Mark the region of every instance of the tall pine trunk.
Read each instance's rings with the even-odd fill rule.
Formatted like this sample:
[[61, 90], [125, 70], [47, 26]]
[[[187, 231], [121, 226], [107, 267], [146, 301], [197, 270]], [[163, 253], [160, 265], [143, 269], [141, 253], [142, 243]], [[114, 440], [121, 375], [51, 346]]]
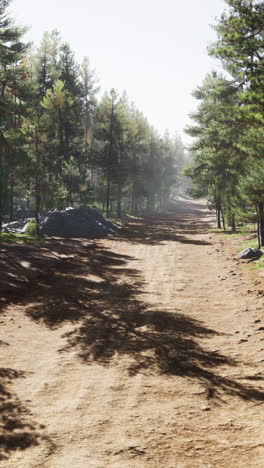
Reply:
[[109, 216], [109, 212], [110, 198], [110, 176], [108, 173], [107, 177], [107, 181], [106, 194], [106, 218], [110, 217]]
[[15, 175], [11, 174], [10, 179], [10, 196], [9, 213], [9, 217], [11, 223], [13, 220], [13, 214], [14, 196], [14, 176]]
[[2, 230], [3, 218], [3, 149], [0, 142], [0, 231]]
[[223, 209], [221, 209], [222, 221], [224, 231], [226, 231], [225, 218]]
[[235, 233], [236, 233], [236, 222], [235, 215], [233, 212], [231, 218], [231, 222], [232, 232]]
[[117, 216], [120, 217], [121, 215], [121, 198], [122, 194], [121, 185], [119, 182], [118, 187], [118, 193], [117, 208]]
[[135, 192], [136, 192], [135, 188], [135, 184], [134, 182], [132, 187], [131, 202], [131, 212], [132, 216], [135, 215]]
[[261, 203], [258, 203], [258, 238], [259, 248], [263, 247], [264, 245], [264, 204], [263, 202], [259, 202]]
[[10, 148], [0, 128], [0, 232], [2, 229], [4, 209], [5, 184], [4, 165], [4, 156], [10, 154], [11, 152]]
[[36, 161], [37, 169], [36, 167], [35, 186], [35, 213], [36, 229], [36, 233], [38, 237], [39, 235], [39, 222], [40, 202], [40, 162], [39, 143], [38, 126], [37, 124], [35, 131], [35, 143]]
[[221, 202], [219, 192], [217, 189], [215, 196], [216, 215], [217, 221], [217, 228], [220, 229], [221, 229], [222, 225], [221, 224]]
[[109, 147], [107, 165], [107, 180], [106, 201], [106, 218], [110, 217], [109, 216], [109, 210], [110, 196], [111, 176], [112, 152], [113, 154], [113, 129], [114, 109], [114, 103], [112, 98], [111, 116], [110, 123], [110, 130]]

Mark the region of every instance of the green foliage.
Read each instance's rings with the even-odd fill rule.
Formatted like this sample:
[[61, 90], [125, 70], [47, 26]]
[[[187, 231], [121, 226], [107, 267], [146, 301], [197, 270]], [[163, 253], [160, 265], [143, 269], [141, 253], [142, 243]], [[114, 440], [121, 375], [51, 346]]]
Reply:
[[34, 235], [22, 234], [4, 233], [0, 233], [0, 243], [30, 243], [37, 244], [45, 242], [45, 237], [36, 236]]
[[[239, 248], [238, 251], [240, 252], [246, 249], [251, 247], [252, 248], [257, 248], [258, 246], [258, 245], [257, 241], [252, 238], [245, 241], [240, 242]], [[241, 237], [241, 235], [238, 235], [238, 237]]]
[[185, 130], [196, 139], [192, 147], [195, 157], [194, 164], [186, 173], [194, 182], [193, 194], [209, 193], [211, 208], [217, 211], [218, 228], [224, 220], [236, 231], [236, 220], [253, 220], [258, 222], [258, 236], [260, 245], [264, 245], [264, 169], [262, 156], [264, 148], [264, 125], [263, 96], [264, 70], [263, 66], [264, 18], [263, 2], [240, 0], [228, 0], [229, 11], [223, 14], [215, 28], [219, 39], [209, 50], [211, 54], [220, 59], [225, 68], [233, 78], [232, 80], [219, 76], [214, 72], [207, 76], [202, 85], [193, 94], [199, 101], [198, 111], [191, 116], [195, 124]]
[[37, 235], [37, 229], [36, 222], [35, 220], [31, 220], [28, 224], [27, 228], [25, 233], [27, 236], [34, 237]]
[[8, 210], [12, 193], [14, 174], [19, 163], [19, 151], [24, 142], [24, 138], [21, 132], [19, 123], [27, 112], [27, 103], [31, 87], [30, 80], [29, 66], [26, 54], [27, 54], [28, 45], [23, 43], [22, 39], [25, 29], [17, 27], [8, 15], [9, 0], [0, 0], [0, 97], [1, 95], [0, 104], [0, 228], [1, 230], [2, 219]]
[[264, 256], [261, 257], [257, 260], [253, 262], [250, 266], [252, 269], [258, 269], [256, 270], [264, 269]]
[[51, 111], [55, 113], [57, 117], [66, 107], [69, 108], [73, 105], [73, 100], [69, 96], [67, 92], [64, 88], [65, 86], [63, 81], [58, 80], [53, 84], [52, 89], [48, 89], [41, 103], [42, 107]]
[[[68, 206], [95, 206], [107, 215], [120, 217], [123, 213], [137, 215], [150, 212], [165, 205], [169, 198], [185, 180], [180, 173], [187, 157], [180, 138], [171, 138], [167, 131], [162, 138], [129, 100], [125, 93], [119, 94], [114, 88], [97, 102], [98, 86], [95, 74], [87, 57], [79, 66], [69, 44], [65, 43], [57, 30], [45, 33], [38, 47], [30, 50], [22, 40], [25, 29], [17, 27], [7, 15], [8, 0], [0, 0], [0, 92], [1, 96], [0, 107], [0, 225], [3, 215], [5, 220], [12, 219], [13, 207], [18, 204], [34, 210], [37, 214], [46, 209], [63, 209]], [[38, 229], [32, 225], [30, 229], [32, 234]]]

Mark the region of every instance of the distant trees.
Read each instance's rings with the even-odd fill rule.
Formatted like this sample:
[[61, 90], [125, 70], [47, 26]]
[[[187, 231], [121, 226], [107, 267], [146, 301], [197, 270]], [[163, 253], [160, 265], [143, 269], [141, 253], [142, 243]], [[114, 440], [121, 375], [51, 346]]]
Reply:
[[195, 91], [194, 95], [200, 102], [197, 113], [192, 115], [195, 124], [185, 130], [195, 138], [192, 148], [196, 155], [194, 165], [188, 172], [195, 185], [194, 189], [199, 193], [208, 193], [217, 212], [218, 227], [226, 220], [235, 232], [236, 226], [235, 217], [242, 213], [249, 218], [256, 219], [258, 223], [258, 231], [259, 245], [264, 246], [264, 188], [263, 177], [264, 123], [264, 60], [263, 56], [264, 28], [264, 7], [263, 2], [242, 0], [228, 0], [229, 9], [228, 13], [223, 13], [220, 20], [215, 28], [218, 35], [217, 43], [210, 47], [209, 53], [220, 59], [231, 77], [227, 79], [214, 73], [207, 76], [202, 86]]
[[0, 168], [0, 223], [12, 217], [14, 202], [35, 209], [37, 226], [40, 211], [47, 209], [64, 208], [68, 205], [86, 205], [90, 203], [102, 209], [107, 216], [120, 215], [125, 212], [135, 215], [151, 211], [156, 207], [164, 205], [175, 187], [184, 163], [184, 150], [182, 144], [176, 145], [168, 134], [163, 138], [153, 129], [142, 114], [130, 103], [125, 93], [120, 94], [113, 89], [98, 99], [99, 89], [95, 75], [87, 57], [79, 66], [69, 44], [63, 42], [58, 31], [45, 32], [38, 48], [30, 49], [23, 41], [24, 29], [18, 27], [9, 19], [7, 9], [11, 0], [0, 0]]
[[109, 94], [104, 95], [96, 110], [93, 144], [95, 159], [105, 184], [105, 208], [107, 216], [114, 211], [121, 216], [123, 198], [125, 209], [135, 215], [142, 213], [142, 210], [150, 212], [159, 204], [165, 203], [168, 199], [175, 184], [183, 164], [177, 169], [177, 163], [180, 153], [174, 148], [172, 143], [166, 146], [165, 143], [148, 123], [141, 113], [129, 104], [126, 94], [119, 96], [116, 90], [111, 90]]

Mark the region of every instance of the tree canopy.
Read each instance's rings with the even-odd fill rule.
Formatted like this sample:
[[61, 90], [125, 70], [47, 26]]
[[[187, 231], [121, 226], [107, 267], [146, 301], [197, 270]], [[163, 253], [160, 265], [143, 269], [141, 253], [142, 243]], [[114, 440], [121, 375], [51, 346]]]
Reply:
[[213, 72], [207, 76], [202, 84], [193, 93], [199, 103], [197, 112], [192, 114], [194, 125], [189, 126], [185, 131], [196, 139], [191, 149], [195, 154], [194, 166], [187, 172], [194, 182], [193, 194], [209, 195], [211, 202], [217, 213], [218, 228], [227, 220], [235, 232], [236, 226], [236, 218], [242, 217], [257, 221], [258, 227], [259, 246], [264, 246], [264, 187], [263, 180], [264, 160], [263, 156], [264, 142], [264, 8], [263, 1], [227, 0], [228, 11], [223, 13], [216, 26], [217, 41], [209, 47], [209, 53], [221, 60], [226, 76]]
[[19, 204], [35, 210], [37, 224], [39, 212], [47, 209], [64, 208], [68, 206], [84, 206], [90, 204], [102, 210], [107, 216], [128, 213], [135, 215], [150, 212], [158, 206], [164, 205], [179, 182], [185, 158], [183, 145], [178, 138], [159, 134], [129, 99], [125, 92], [121, 93], [115, 89], [99, 94], [98, 80], [88, 58], [84, 58], [80, 65], [77, 61], [69, 43], [64, 43], [58, 30], [45, 33], [38, 47], [30, 47], [22, 40], [25, 29], [17, 26], [8, 16], [9, 0], [0, 0], [0, 91], [1, 95], [0, 108], [0, 218], [7, 220], [13, 218], [13, 206]]

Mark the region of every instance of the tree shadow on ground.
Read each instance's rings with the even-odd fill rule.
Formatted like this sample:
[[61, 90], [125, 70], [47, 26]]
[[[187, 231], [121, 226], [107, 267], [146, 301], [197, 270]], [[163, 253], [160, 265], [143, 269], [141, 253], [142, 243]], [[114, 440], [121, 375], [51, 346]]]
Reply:
[[43, 437], [41, 434], [43, 427], [39, 426], [33, 421], [29, 411], [14, 393], [10, 391], [11, 384], [13, 380], [26, 377], [25, 372], [7, 368], [0, 368], [0, 461], [5, 460], [10, 456], [12, 452], [19, 450], [24, 450], [30, 447], [38, 445]]
[[64, 350], [77, 349], [82, 360], [87, 363], [97, 362], [105, 366], [109, 365], [114, 357], [128, 355], [132, 361], [128, 368], [128, 373], [132, 375], [149, 370], [155, 372], [199, 380], [205, 386], [209, 398], [218, 398], [223, 394], [235, 395], [243, 399], [264, 401], [264, 392], [259, 389], [244, 385], [230, 378], [220, 376], [221, 369], [217, 374], [217, 367], [223, 366], [237, 366], [237, 362], [217, 352], [212, 352], [204, 348], [198, 340], [203, 337], [217, 333], [205, 327], [200, 323], [182, 314], [165, 312], [155, 310], [149, 311], [134, 304], [130, 310], [118, 309], [106, 311], [91, 310], [86, 307], [86, 316], [80, 327], [65, 335], [69, 341]]
[[63, 263], [77, 255], [86, 255], [89, 250], [94, 248], [94, 241], [83, 239], [73, 239], [51, 238], [46, 237], [44, 244], [9, 244], [1, 243], [0, 248], [0, 306], [1, 308], [18, 296], [22, 296], [27, 292], [27, 288], [32, 286], [32, 283], [37, 282], [46, 277], [52, 276], [53, 272], [60, 268]]
[[[210, 241], [193, 238], [193, 235], [199, 235], [211, 227], [210, 220], [206, 221], [203, 219], [205, 215], [204, 209], [204, 205], [195, 205], [195, 207], [191, 204], [189, 208], [185, 206], [185, 210], [180, 210], [176, 203], [177, 215], [173, 210], [157, 214], [156, 215], [142, 218], [137, 218], [130, 221], [128, 225], [123, 227], [120, 233], [123, 240], [136, 243], [142, 243], [148, 245], [155, 245], [167, 241], [173, 241], [186, 244], [201, 245], [212, 245]], [[190, 239], [190, 233], [192, 236]]]
[[149, 305], [143, 301], [142, 282], [139, 272], [126, 264], [133, 262], [133, 258], [106, 250], [99, 246], [87, 256], [73, 259], [66, 264], [64, 270], [55, 273], [51, 283], [39, 284], [31, 294], [30, 299], [34, 304], [27, 308], [27, 313], [33, 320], [41, 322], [52, 328], [62, 326], [66, 321], [76, 324], [75, 329], [64, 335], [67, 343], [60, 353], [75, 349], [84, 363], [89, 364], [96, 362], [104, 366], [112, 364], [116, 358], [128, 357], [128, 374], [133, 375], [139, 372], [154, 372], [195, 379], [201, 382], [208, 392], [208, 398], [219, 398], [223, 394], [235, 395], [243, 399], [264, 401], [264, 393], [257, 388], [245, 385], [230, 378], [221, 376], [221, 366], [227, 367], [239, 365], [233, 360], [217, 352], [212, 352], [202, 346], [201, 339], [218, 334], [213, 330], [206, 328], [204, 324], [187, 316], [179, 311], [150, 310]]
[[[24, 295], [28, 287], [32, 287], [32, 283], [37, 283], [53, 275], [54, 271], [58, 271], [66, 264], [71, 265], [71, 260], [75, 257], [85, 257], [97, 247], [93, 239], [68, 239], [47, 237], [42, 244], [9, 244], [1, 243], [0, 248], [0, 303], [3, 307], [15, 297]], [[112, 240], [122, 240], [131, 243], [141, 243], [147, 245], [155, 245], [167, 241], [172, 241], [196, 245], [211, 245], [210, 241], [203, 239], [195, 239], [194, 235], [200, 235], [210, 224], [201, 219], [205, 214], [205, 206], [191, 202], [185, 201], [184, 204], [176, 202], [171, 204], [171, 208], [166, 212], [147, 217], [130, 220], [129, 225], [122, 228], [117, 236], [111, 236]], [[103, 252], [104, 259], [107, 263], [107, 251]], [[112, 263], [114, 254], [110, 253]], [[116, 265], [118, 265], [118, 257], [116, 257]]]

